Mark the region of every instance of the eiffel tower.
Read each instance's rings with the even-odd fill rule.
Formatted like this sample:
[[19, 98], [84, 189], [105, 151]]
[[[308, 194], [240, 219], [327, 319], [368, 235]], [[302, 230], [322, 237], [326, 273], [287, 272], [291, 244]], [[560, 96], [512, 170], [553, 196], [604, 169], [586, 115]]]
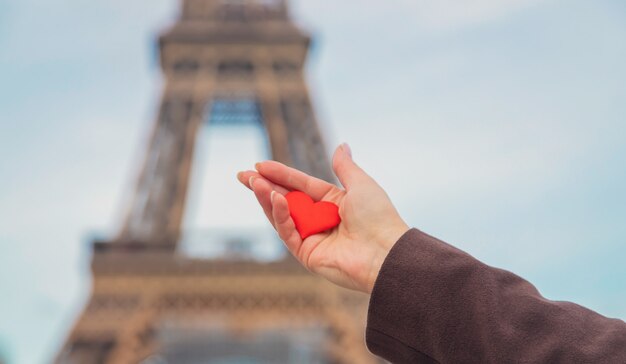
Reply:
[[90, 298], [55, 359], [55, 363], [181, 363], [379, 363], [367, 350], [363, 341], [368, 297], [335, 286], [309, 273], [287, 253], [283, 259], [267, 262], [250, 259], [245, 255], [207, 259], [188, 257], [180, 254], [181, 229], [198, 130], [208, 123], [233, 123], [242, 118], [252, 119], [265, 131], [272, 158], [335, 184], [319, 128], [311, 105], [303, 70], [311, 38], [290, 20], [286, 0], [182, 0], [179, 20], [159, 38], [161, 68], [165, 82], [159, 110], [129, 211], [118, 234], [111, 241], [94, 241], [91, 265], [93, 280]]

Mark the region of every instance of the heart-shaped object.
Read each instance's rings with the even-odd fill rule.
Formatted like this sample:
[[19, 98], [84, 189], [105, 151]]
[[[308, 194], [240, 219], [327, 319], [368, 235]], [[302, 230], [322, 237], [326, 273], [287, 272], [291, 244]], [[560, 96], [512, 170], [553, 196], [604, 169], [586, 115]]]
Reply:
[[305, 193], [300, 191], [291, 191], [285, 195], [288, 203], [290, 214], [302, 239], [304, 239], [311, 235], [331, 229], [338, 225], [341, 221], [338, 211], [338, 206], [331, 202], [324, 201], [314, 202], [312, 198]]

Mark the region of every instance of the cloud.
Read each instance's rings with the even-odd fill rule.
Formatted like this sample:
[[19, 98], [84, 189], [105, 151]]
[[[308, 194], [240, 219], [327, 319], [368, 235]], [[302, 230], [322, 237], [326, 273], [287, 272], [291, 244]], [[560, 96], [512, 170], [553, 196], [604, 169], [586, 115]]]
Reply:
[[[297, 13], [306, 19], [308, 13], [312, 17], [316, 15], [334, 19], [338, 22], [343, 22], [347, 27], [370, 22], [369, 26], [389, 25], [393, 26], [394, 19], [406, 18], [411, 20], [412, 28], [430, 31], [450, 31], [495, 21], [525, 9], [544, 0], [412, 0], [387, 1], [367, 0], [363, 1], [353, 0], [346, 0], [339, 2], [328, 0], [298, 0], [293, 2]], [[381, 21], [381, 17], [389, 22]], [[350, 17], [346, 18], [347, 13]]]
[[432, 30], [453, 30], [465, 27], [492, 22], [533, 5], [542, 0], [401, 0], [400, 5], [403, 11], [408, 11], [416, 20], [415, 26]]
[[[616, 307], [624, 300], [611, 277], [619, 276], [620, 260], [587, 259], [591, 251], [622, 257], [624, 191], [625, 176], [615, 174], [623, 168], [624, 142], [624, 51], [617, 51], [625, 34], [623, 12], [607, 12], [607, 3], [577, 1], [544, 7], [540, 0], [452, 1], [296, 0], [294, 9], [299, 18], [310, 20], [324, 47], [312, 68], [313, 89], [322, 96], [316, 105], [325, 129], [330, 152], [336, 141], [348, 140], [353, 147], [356, 160], [384, 186], [410, 223], [502, 266], [532, 274], [529, 278], [564, 299], [598, 296], [594, 307], [626, 315]], [[0, 271], [13, 285], [0, 284], [14, 300], [1, 308], [0, 329], [17, 362], [39, 362], [51, 356], [72, 320], [60, 320], [75, 313], [86, 294], [87, 274], [88, 248], [81, 243], [85, 231], [95, 228], [114, 233], [110, 219], [119, 218], [120, 206], [133, 192], [135, 173], [143, 158], [146, 138], [159, 100], [157, 73], [145, 71], [155, 33], [180, 3], [173, 0], [101, 1], [92, 3], [70, 0], [60, 6], [15, 0], [0, 23], [0, 74], [12, 86], [0, 93], [0, 144], [6, 157], [0, 162]], [[256, 156], [249, 139], [236, 142], [222, 136], [222, 140], [210, 145], [208, 160], [216, 150], [227, 155], [228, 147], [241, 151], [238, 157], [218, 156], [209, 162], [210, 175], [218, 178], [203, 185], [213, 194], [203, 202], [205, 220], [187, 222], [227, 225], [234, 209], [220, 215], [219, 204], [229, 203], [247, 209], [243, 221], [265, 223], [263, 213], [234, 178], [235, 169], [248, 168]], [[562, 292], [555, 289], [567, 274], [583, 266], [606, 266], [605, 275], [584, 271], [591, 283]], [[602, 291], [594, 290], [592, 279], [603, 279], [607, 285]], [[39, 301], [58, 313], [37, 313]], [[15, 322], [23, 329], [17, 335], [8, 324]], [[2, 321], [20, 309], [19, 319]], [[532, 16], [516, 16], [532, 7]]]

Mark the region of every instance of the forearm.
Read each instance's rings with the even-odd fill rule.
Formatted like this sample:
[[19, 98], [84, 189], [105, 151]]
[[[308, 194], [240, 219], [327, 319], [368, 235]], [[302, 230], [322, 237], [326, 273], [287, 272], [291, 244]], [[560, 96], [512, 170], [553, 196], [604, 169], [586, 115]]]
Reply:
[[373, 288], [367, 322], [367, 345], [374, 353], [396, 362], [438, 362], [442, 363], [475, 362], [485, 363], [520, 362], [534, 363], [541, 362], [591, 362], [626, 363], [626, 325], [623, 321], [607, 318], [585, 308], [568, 302], [556, 302], [544, 299], [531, 284], [512, 273], [485, 265], [467, 254], [416, 229], [411, 229], [400, 238], [386, 257]]

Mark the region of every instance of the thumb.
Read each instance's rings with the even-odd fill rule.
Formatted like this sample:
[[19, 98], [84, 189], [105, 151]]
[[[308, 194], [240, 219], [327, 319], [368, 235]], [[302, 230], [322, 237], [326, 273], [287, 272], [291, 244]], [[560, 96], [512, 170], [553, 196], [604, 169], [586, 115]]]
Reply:
[[353, 161], [350, 148], [346, 142], [337, 147], [333, 156], [332, 165], [334, 171], [343, 186], [347, 192], [351, 188], [360, 183], [365, 182], [370, 180], [370, 177]]

